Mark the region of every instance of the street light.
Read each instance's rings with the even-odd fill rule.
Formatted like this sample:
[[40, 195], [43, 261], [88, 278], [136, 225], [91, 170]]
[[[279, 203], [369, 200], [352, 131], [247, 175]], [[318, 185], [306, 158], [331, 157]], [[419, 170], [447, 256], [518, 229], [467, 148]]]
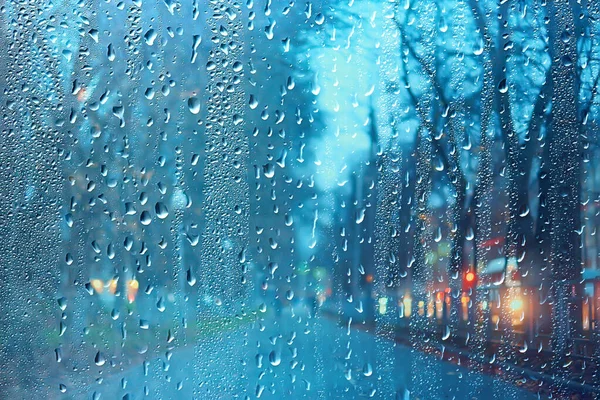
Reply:
[[98, 279], [92, 279], [90, 282], [91, 285], [95, 292], [99, 294], [103, 292], [104, 288], [104, 285], [102, 280]]
[[406, 317], [410, 317], [412, 313], [412, 299], [410, 295], [411, 294], [406, 294], [403, 300], [404, 316]]
[[475, 288], [476, 288], [477, 282], [477, 277], [476, 273], [472, 270], [468, 270], [464, 275], [463, 280], [463, 291], [466, 292], [472, 293]]
[[129, 279], [127, 286], [127, 296], [129, 303], [133, 303], [135, 300], [139, 287], [139, 282], [134, 278], [130, 280]]

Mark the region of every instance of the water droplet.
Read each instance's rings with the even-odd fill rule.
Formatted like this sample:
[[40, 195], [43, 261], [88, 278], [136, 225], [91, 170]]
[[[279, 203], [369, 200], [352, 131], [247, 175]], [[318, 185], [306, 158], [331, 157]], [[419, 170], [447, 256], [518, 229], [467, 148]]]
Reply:
[[201, 109], [201, 105], [200, 100], [196, 97], [190, 97], [188, 100], [188, 105], [189, 111], [193, 114], [197, 114], [199, 113]]
[[116, 254], [115, 251], [114, 246], [112, 243], [107, 246], [107, 257], [110, 259], [114, 259]]
[[217, 68], [217, 64], [215, 62], [211, 61], [208, 61], [206, 65], [206, 70], [208, 71], [212, 71], [216, 69]]
[[269, 25], [265, 26], [265, 32], [267, 39], [271, 40], [274, 36], [274, 28], [276, 24], [276, 22], [275, 20], [271, 20]]
[[99, 31], [96, 29], [90, 29], [88, 32], [88, 33], [92, 39], [93, 39], [95, 43], [98, 43], [99, 37]]
[[116, 56], [116, 54], [114, 48], [112, 44], [110, 44], [108, 45], [107, 54], [108, 60], [112, 62], [113, 61], [115, 60]]
[[157, 34], [155, 30], [154, 29], [150, 29], [144, 34], [144, 38], [147, 45], [152, 46], [154, 42], [157, 37]]
[[249, 103], [249, 107], [252, 109], [256, 109], [258, 105], [259, 104], [254, 95], [251, 94], [250, 97]]
[[438, 243], [440, 242], [442, 238], [442, 234], [441, 229], [442, 228], [438, 227], [436, 234], [434, 238], [434, 240], [437, 244]]
[[448, 25], [445, 18], [442, 16], [439, 23], [439, 28], [440, 32], [444, 33], [448, 31]]
[[361, 208], [356, 214], [356, 218], [355, 220], [356, 224], [361, 224], [364, 220], [366, 212], [366, 210], [365, 208]]
[[269, 269], [269, 273], [270, 273], [272, 277], [278, 268], [278, 263], [274, 262], [270, 262], [268, 267]]
[[67, 299], [64, 297], [62, 297], [57, 300], [59, 307], [62, 311], [66, 310], [67, 306]]
[[259, 398], [261, 397], [263, 392], [265, 388], [265, 386], [260, 384], [259, 383], [256, 387], [256, 389], [255, 394], [257, 398]]
[[484, 43], [482, 39], [480, 37], [480, 39], [476, 41], [476, 44], [473, 49], [473, 54], [477, 56], [481, 55], [484, 51]]
[[499, 83], [498, 85], [498, 89], [500, 93], [504, 94], [508, 92], [508, 86], [507, 81], [506, 79], [502, 79]]
[[196, 279], [191, 269], [188, 269], [187, 271], [186, 278], [187, 282], [190, 286], [194, 286], [196, 282]]
[[293, 221], [293, 216], [286, 214], [285, 217], [285, 225], [287, 226], [291, 226], [293, 224], [294, 220]]
[[165, 306], [165, 302], [163, 297], [159, 297], [159, 298], [156, 305], [159, 312], [164, 312], [166, 308]]
[[151, 223], [151, 216], [149, 212], [147, 211], [143, 211], [140, 216], [140, 221], [142, 224], [147, 226], [148, 225]]
[[281, 361], [281, 355], [279, 351], [274, 350], [270, 352], [269, 357], [269, 362], [272, 364], [270, 365], [276, 366], [280, 365]]
[[165, 219], [168, 217], [169, 213], [167, 208], [165, 204], [161, 202], [157, 202], [155, 205], [155, 210], [156, 214], [159, 219]]
[[263, 166], [263, 173], [265, 176], [265, 177], [270, 179], [274, 177], [275, 171], [274, 166], [270, 163]]
[[448, 339], [450, 337], [451, 333], [449, 326], [446, 325], [445, 327], [445, 331], [442, 337], [443, 342], [444, 341]]
[[466, 238], [469, 242], [470, 241], [474, 239], [474, 231], [472, 227], [469, 227], [467, 231]]
[[233, 63], [232, 67], [233, 71], [237, 73], [241, 72], [243, 68], [243, 64], [241, 62], [237, 61]]
[[127, 236], [124, 241], [124, 246], [127, 251], [131, 251], [133, 244], [133, 240], [131, 237]]
[[72, 214], [68, 213], [65, 216], [65, 220], [67, 224], [68, 227], [72, 227], [74, 222], [73, 223], [73, 218]]
[[191, 63], [195, 63], [197, 56], [197, 49], [201, 43], [202, 39], [200, 35], [194, 35], [193, 38], [192, 48], [192, 52]]
[[155, 95], [155, 89], [150, 87], [145, 90], [144, 95], [148, 100], [152, 100], [153, 99]]
[[105, 364], [106, 360], [103, 354], [99, 351], [96, 354], [94, 361], [97, 366], [102, 366]]

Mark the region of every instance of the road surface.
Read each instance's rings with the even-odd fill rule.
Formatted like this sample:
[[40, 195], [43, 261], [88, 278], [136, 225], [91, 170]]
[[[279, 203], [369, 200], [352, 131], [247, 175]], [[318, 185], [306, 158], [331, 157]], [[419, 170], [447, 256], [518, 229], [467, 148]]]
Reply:
[[289, 309], [279, 315], [265, 313], [262, 320], [246, 323], [234, 330], [219, 331], [194, 343], [178, 344], [186, 341], [174, 337], [172, 350], [140, 361], [139, 365], [120, 370], [109, 363], [89, 369], [92, 376], [91, 384], [69, 389], [61, 398], [68, 399], [242, 399], [368, 399], [538, 399], [537, 395], [501, 380], [441, 361], [435, 356], [420, 353], [386, 339], [357, 329], [340, 326], [333, 320], [321, 317], [311, 318], [307, 313], [293, 314]]

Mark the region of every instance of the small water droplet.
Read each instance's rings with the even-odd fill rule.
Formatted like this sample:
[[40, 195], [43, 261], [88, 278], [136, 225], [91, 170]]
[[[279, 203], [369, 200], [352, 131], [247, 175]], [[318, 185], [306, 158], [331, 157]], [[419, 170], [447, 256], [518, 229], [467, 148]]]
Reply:
[[115, 60], [116, 56], [116, 54], [114, 48], [112, 44], [110, 44], [108, 45], [107, 54], [108, 60], [112, 62], [113, 61]]
[[506, 79], [502, 79], [499, 83], [498, 85], [498, 89], [500, 93], [504, 94], [508, 92], [508, 86], [507, 81]]
[[159, 312], [164, 312], [166, 308], [165, 306], [165, 302], [163, 297], [159, 297], [159, 298], [156, 305]]
[[356, 218], [355, 220], [356, 224], [361, 224], [364, 220], [366, 212], [366, 210], [365, 208], [361, 208], [356, 214]]
[[191, 269], [188, 269], [187, 271], [186, 278], [187, 282], [190, 286], [194, 286], [196, 282], [196, 279]]
[[65, 220], [67, 224], [68, 227], [73, 227], [73, 223], [74, 223], [72, 214], [71, 213], [67, 213], [65, 216]]
[[105, 364], [106, 360], [103, 354], [99, 351], [96, 354], [94, 361], [97, 366], [102, 366]]

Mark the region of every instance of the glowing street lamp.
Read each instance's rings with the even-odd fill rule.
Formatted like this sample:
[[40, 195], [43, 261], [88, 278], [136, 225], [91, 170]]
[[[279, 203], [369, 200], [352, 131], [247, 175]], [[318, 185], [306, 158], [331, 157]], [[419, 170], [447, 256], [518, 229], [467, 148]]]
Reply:
[[139, 287], [139, 283], [135, 278], [130, 280], [129, 279], [127, 286], [127, 298], [129, 302], [129, 303], [133, 303], [135, 300]]
[[90, 284], [96, 293], [100, 294], [103, 293], [104, 289], [104, 285], [102, 280], [98, 279], [92, 279], [90, 282]]

